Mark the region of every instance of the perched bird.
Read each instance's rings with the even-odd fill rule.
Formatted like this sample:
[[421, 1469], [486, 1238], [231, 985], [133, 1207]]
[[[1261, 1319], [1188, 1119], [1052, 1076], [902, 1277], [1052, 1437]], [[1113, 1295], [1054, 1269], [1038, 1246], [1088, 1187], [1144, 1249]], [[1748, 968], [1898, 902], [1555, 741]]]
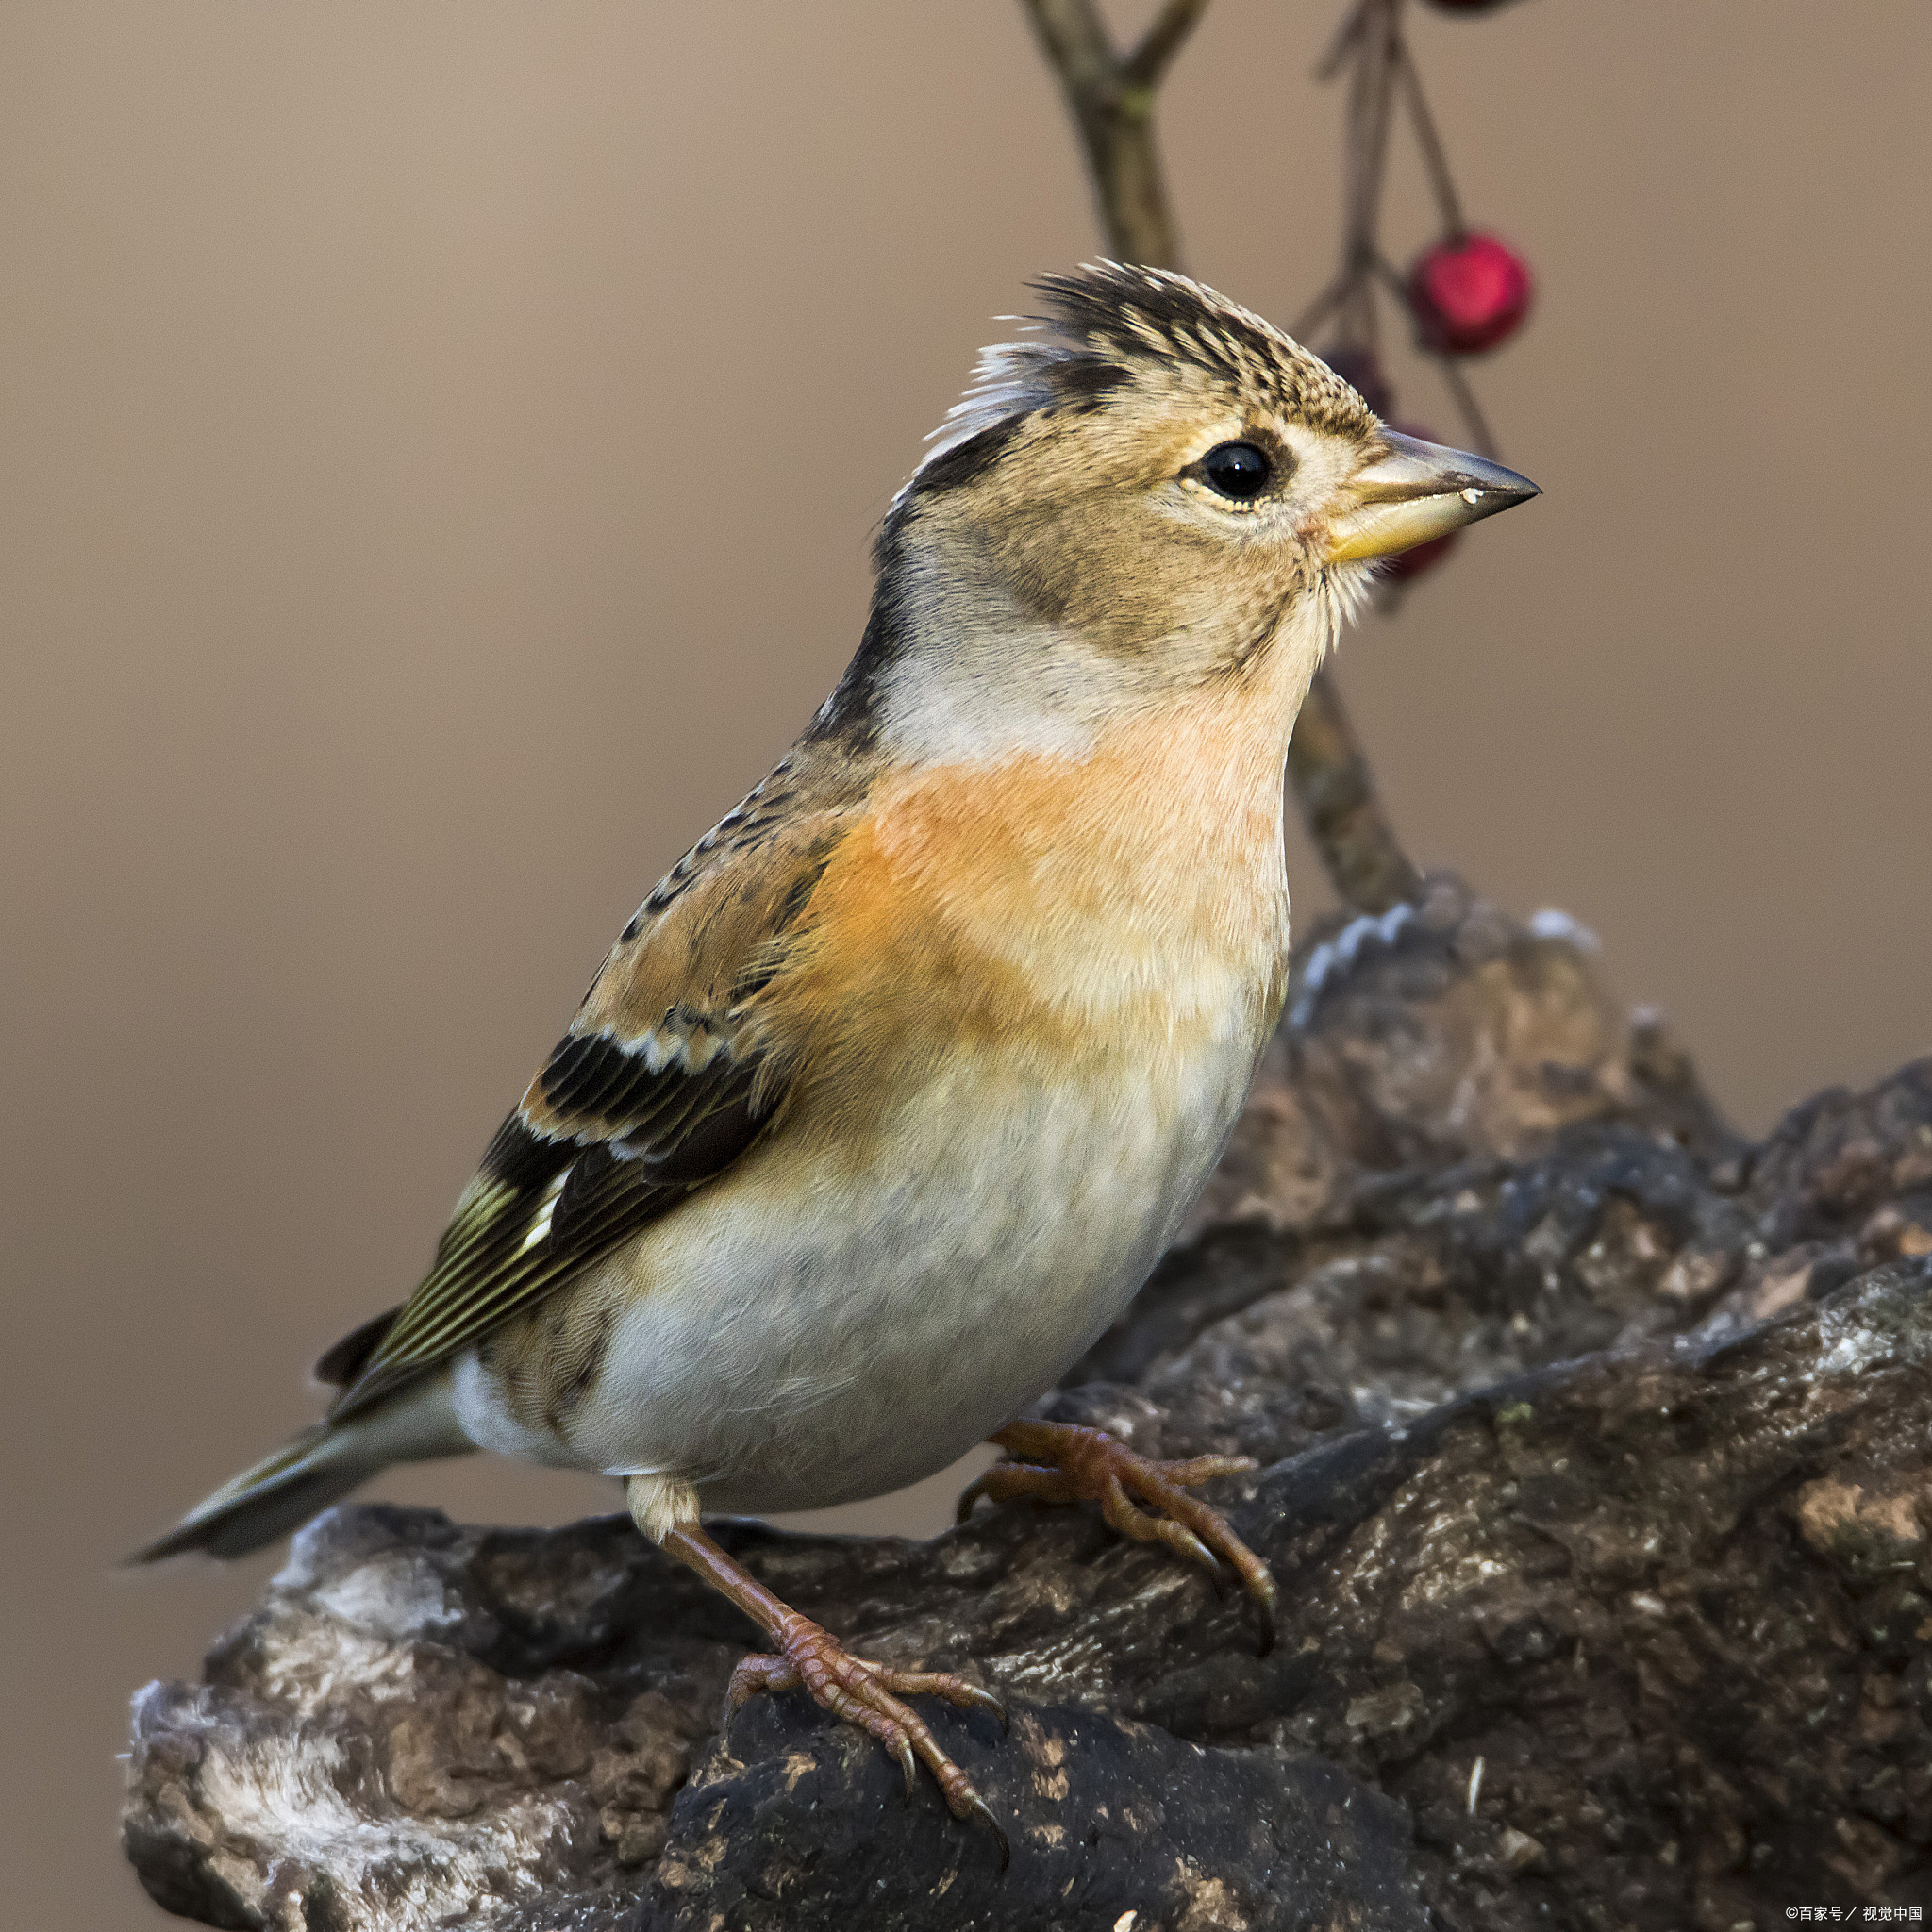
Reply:
[[1100, 1501], [1110, 1524], [1237, 1575], [1272, 1616], [1267, 1570], [1189, 1486], [1243, 1464], [1149, 1462], [1100, 1433], [1019, 1418], [1124, 1307], [1174, 1235], [1228, 1138], [1283, 1001], [1290, 937], [1282, 825], [1286, 744], [1312, 673], [1368, 582], [1373, 561], [1538, 493], [1507, 469], [1390, 432], [1341, 377], [1263, 320], [1180, 275], [1108, 263], [1042, 281], [1043, 328], [982, 356], [975, 380], [883, 522], [870, 623], [840, 685], [768, 778], [673, 867], [625, 928], [564, 1036], [491, 1142], [413, 1295], [329, 1349], [317, 1374], [340, 1389], [325, 1420], [214, 1492], [142, 1557], [198, 1549], [233, 1557], [286, 1532], [390, 1463], [482, 1449], [622, 1478], [639, 1528], [746, 1610], [775, 1648], [741, 1665], [731, 1697], [793, 1685], [935, 1775], [956, 1815], [991, 1815], [909, 1704], [916, 1692], [997, 1708], [962, 1679], [869, 1663], [774, 1597], [704, 1532], [702, 1515], [820, 1507], [881, 1494], [940, 1470], [988, 1436], [1008, 1453], [969, 1494]]

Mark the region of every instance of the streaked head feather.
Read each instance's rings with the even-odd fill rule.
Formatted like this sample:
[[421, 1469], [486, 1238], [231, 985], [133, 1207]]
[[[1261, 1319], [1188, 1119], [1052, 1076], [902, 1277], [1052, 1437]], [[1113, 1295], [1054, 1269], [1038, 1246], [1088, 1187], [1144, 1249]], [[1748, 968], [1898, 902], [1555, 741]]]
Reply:
[[1047, 313], [1020, 320], [1033, 339], [990, 345], [981, 352], [969, 388], [936, 432], [910, 487], [915, 489], [949, 456], [982, 435], [1009, 429], [1034, 414], [1103, 408], [1108, 394], [1132, 381], [1159, 383], [1194, 392], [1210, 386], [1233, 390], [1261, 409], [1295, 416], [1313, 427], [1363, 438], [1373, 433], [1378, 421], [1359, 393], [1326, 364], [1264, 318], [1180, 274], [1103, 260], [1066, 275], [1047, 275], [1033, 286], [1045, 298]]

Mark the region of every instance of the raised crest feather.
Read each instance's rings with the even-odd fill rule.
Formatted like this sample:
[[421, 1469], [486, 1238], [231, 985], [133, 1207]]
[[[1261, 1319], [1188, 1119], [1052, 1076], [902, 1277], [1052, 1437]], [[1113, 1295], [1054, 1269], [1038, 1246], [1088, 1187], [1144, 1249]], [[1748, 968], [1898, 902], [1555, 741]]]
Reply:
[[1031, 415], [1101, 406], [1130, 380], [1137, 365], [1171, 373], [1191, 369], [1207, 377], [1262, 388], [1306, 420], [1347, 433], [1361, 433], [1376, 420], [1357, 392], [1315, 356], [1262, 317], [1178, 273], [1101, 260], [1069, 274], [1045, 275], [1030, 286], [1044, 299], [1045, 314], [999, 319], [1018, 325], [1031, 339], [990, 345], [980, 352], [970, 386], [937, 430], [909, 487], [916, 491], [942, 473], [945, 460], [977, 438], [1019, 425]]

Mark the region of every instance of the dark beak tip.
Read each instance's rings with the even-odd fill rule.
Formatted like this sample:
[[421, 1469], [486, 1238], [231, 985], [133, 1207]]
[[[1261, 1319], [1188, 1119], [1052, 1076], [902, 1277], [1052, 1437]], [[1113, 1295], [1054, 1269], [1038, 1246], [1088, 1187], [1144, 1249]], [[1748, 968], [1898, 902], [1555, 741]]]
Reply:
[[1514, 507], [1541, 496], [1543, 492], [1541, 487], [1527, 478], [1512, 473], [1510, 482], [1492, 482], [1481, 486], [1484, 495], [1497, 499], [1494, 508], [1498, 510]]

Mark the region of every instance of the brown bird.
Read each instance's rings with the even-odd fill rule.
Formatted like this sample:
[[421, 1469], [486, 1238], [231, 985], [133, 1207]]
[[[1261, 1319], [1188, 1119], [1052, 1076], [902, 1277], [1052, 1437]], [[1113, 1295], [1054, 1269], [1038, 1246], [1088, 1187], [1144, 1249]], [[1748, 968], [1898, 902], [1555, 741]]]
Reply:
[[1043, 280], [1044, 332], [984, 353], [975, 381], [884, 520], [870, 623], [844, 678], [772, 774], [671, 870], [625, 927], [565, 1035], [491, 1141], [414, 1294], [330, 1349], [317, 1372], [340, 1390], [325, 1420], [213, 1493], [142, 1557], [196, 1548], [233, 1557], [286, 1532], [390, 1463], [482, 1449], [622, 1478], [639, 1527], [746, 1610], [775, 1649], [739, 1667], [731, 1697], [795, 1686], [935, 1775], [957, 1816], [991, 1814], [906, 1699], [920, 1692], [998, 1709], [963, 1679], [870, 1663], [773, 1596], [704, 1532], [703, 1514], [822, 1507], [884, 1493], [941, 1469], [989, 1434], [1008, 1454], [967, 1495], [1098, 1502], [1114, 1526], [1238, 1575], [1271, 1620], [1274, 1590], [1264, 1566], [1189, 1486], [1246, 1465], [1223, 1457], [1155, 1464], [1101, 1434], [1023, 1417], [1121, 1311], [1172, 1239], [1226, 1141], [1283, 1003], [1290, 939], [1282, 824], [1285, 748], [1311, 675], [1368, 584], [1372, 562], [1538, 493], [1507, 469], [1392, 433], [1326, 365], [1257, 316], [1180, 275], [1107, 264]]

